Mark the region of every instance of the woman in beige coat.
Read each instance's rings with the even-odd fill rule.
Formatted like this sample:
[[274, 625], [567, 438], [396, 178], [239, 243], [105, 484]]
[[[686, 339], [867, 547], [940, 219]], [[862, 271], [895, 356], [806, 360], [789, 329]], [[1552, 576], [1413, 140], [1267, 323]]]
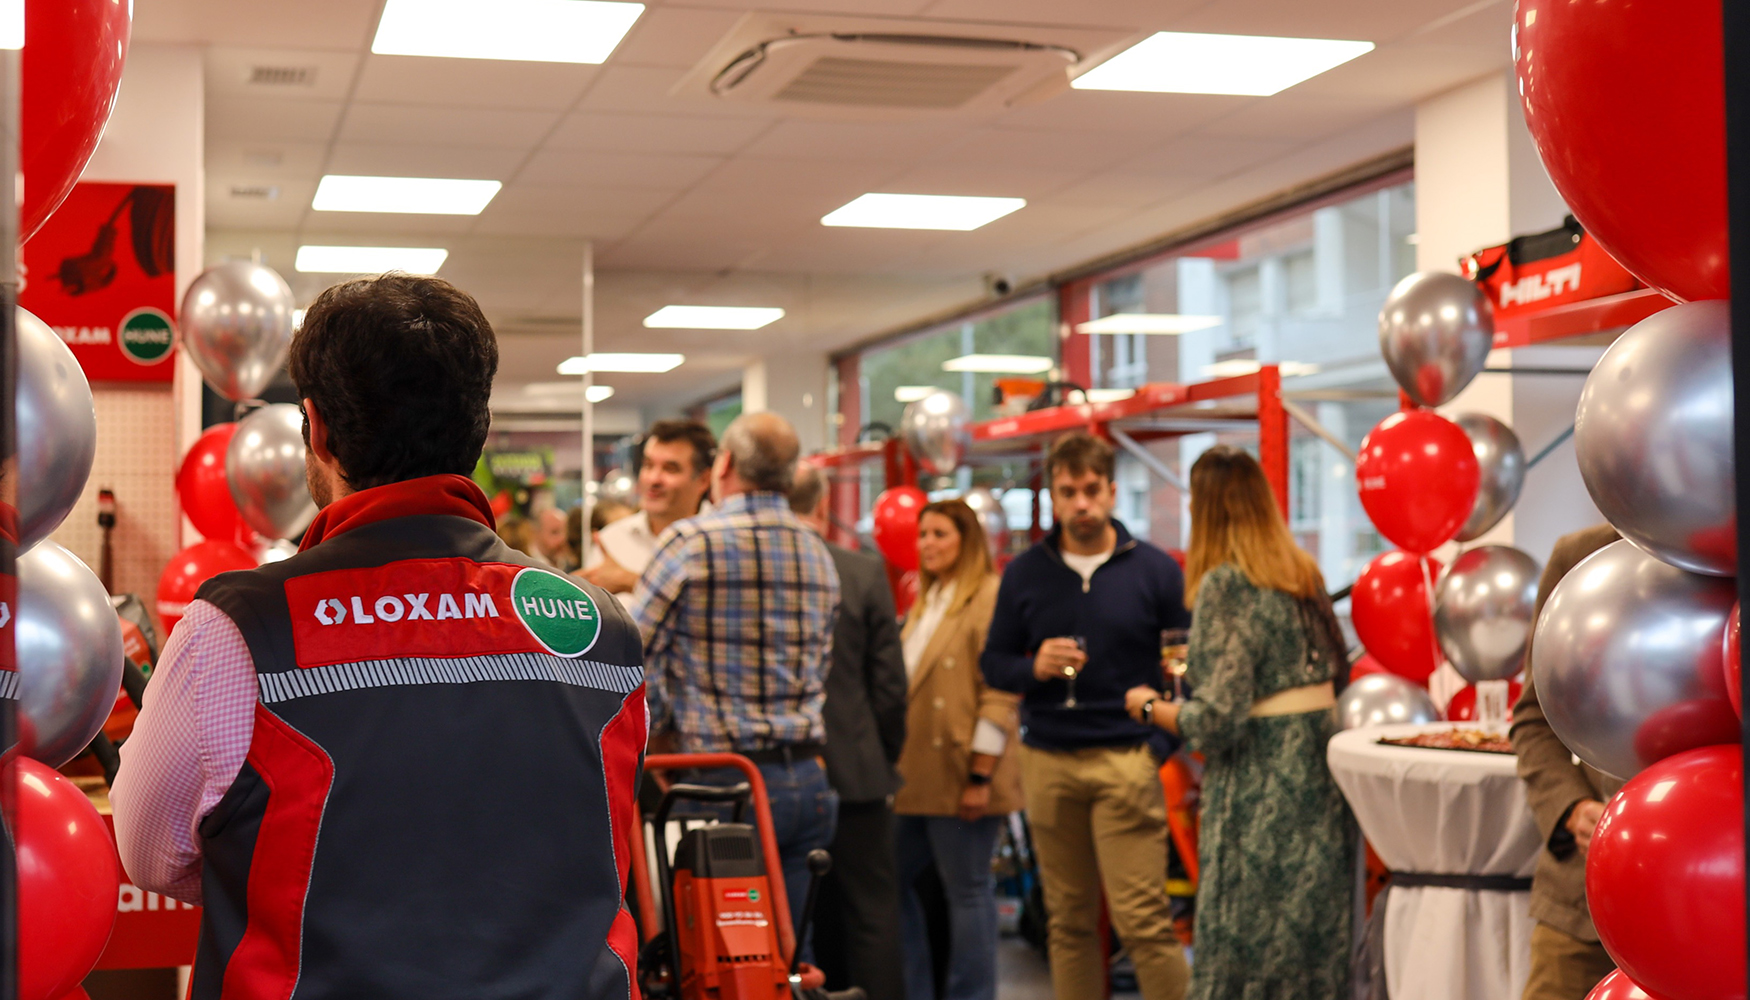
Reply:
[[924, 506], [919, 521], [920, 597], [909, 612], [902, 634], [908, 678], [907, 737], [898, 766], [904, 784], [894, 800], [898, 821], [896, 843], [902, 892], [907, 991], [910, 1000], [934, 1000], [931, 949], [914, 883], [927, 866], [935, 865], [945, 887], [951, 913], [947, 984], [941, 1000], [991, 1000], [995, 997], [997, 928], [991, 858], [1005, 815], [1023, 806], [1016, 755], [1018, 697], [986, 686], [978, 665], [999, 588], [978, 516], [960, 499]]

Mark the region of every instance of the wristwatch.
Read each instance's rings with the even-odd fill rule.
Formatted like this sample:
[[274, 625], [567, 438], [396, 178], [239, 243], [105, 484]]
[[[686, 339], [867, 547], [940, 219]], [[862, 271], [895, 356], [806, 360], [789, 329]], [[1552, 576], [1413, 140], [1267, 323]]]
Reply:
[[1138, 714], [1138, 721], [1146, 725], [1153, 724], [1153, 708], [1156, 702], [1157, 698], [1149, 698], [1143, 704]]
[[989, 785], [992, 780], [991, 775], [974, 772], [970, 772], [968, 776], [969, 783], [975, 786], [982, 786]]

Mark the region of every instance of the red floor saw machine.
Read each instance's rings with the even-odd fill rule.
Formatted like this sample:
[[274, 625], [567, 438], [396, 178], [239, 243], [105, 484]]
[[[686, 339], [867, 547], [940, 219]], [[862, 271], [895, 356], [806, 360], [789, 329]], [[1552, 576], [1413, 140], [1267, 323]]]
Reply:
[[[757, 766], [737, 754], [665, 754], [646, 756], [643, 769], [650, 774], [732, 768], [741, 771], [746, 780], [729, 786], [675, 783], [668, 786], [651, 818], [637, 812], [634, 839], [650, 853], [632, 864], [642, 941], [638, 964], [639, 985], [646, 1000], [866, 1000], [862, 988], [828, 993], [821, 970], [800, 961], [764, 784]], [[810, 926], [820, 879], [831, 869], [831, 855], [818, 849], [808, 856], [810, 879], [800, 927]], [[684, 802], [707, 806], [711, 820], [697, 814], [687, 818], [701, 821], [690, 826], [674, 809]], [[670, 859], [668, 831], [671, 819], [681, 819], [682, 833]], [[651, 884], [650, 859], [654, 858], [656, 885]], [[730, 821], [713, 821], [726, 810]], [[751, 808], [753, 823], [744, 821]]]

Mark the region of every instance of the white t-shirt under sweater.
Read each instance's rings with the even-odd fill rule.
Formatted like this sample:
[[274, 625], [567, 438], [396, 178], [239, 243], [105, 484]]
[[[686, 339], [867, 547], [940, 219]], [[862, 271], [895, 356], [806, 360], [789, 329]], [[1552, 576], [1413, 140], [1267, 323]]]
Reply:
[[1109, 560], [1115, 549], [1110, 549], [1091, 555], [1074, 554], [1060, 549], [1060, 554], [1065, 564], [1083, 578], [1083, 592], [1087, 593], [1091, 586], [1091, 578], [1096, 569]]

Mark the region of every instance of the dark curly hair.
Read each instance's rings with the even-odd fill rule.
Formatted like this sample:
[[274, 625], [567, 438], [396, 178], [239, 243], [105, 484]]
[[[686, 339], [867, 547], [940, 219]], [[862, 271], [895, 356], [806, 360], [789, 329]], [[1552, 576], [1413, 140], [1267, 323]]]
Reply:
[[498, 362], [496, 335], [474, 299], [447, 282], [433, 277], [390, 273], [341, 283], [325, 290], [309, 308], [290, 348], [289, 370], [300, 399], [312, 399], [329, 427], [329, 445], [351, 487], [356, 490], [441, 473], [469, 474], [475, 467], [490, 425], [489, 400]]

